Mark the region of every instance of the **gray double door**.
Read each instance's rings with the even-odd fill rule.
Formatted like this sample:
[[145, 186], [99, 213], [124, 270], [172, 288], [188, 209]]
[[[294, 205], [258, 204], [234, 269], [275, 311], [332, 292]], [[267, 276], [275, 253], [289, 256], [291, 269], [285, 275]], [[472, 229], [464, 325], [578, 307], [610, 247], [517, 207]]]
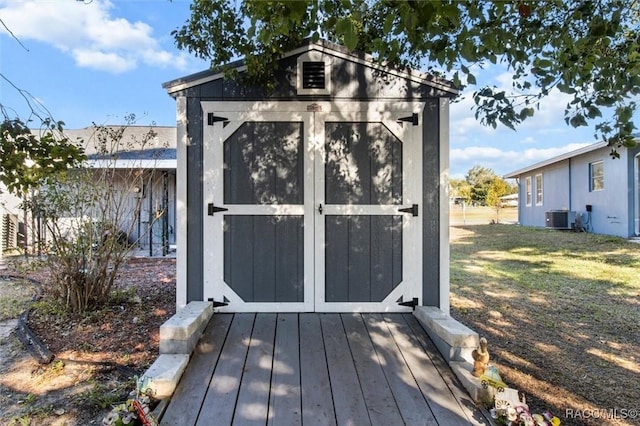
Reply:
[[204, 122], [204, 298], [229, 303], [220, 310], [232, 312], [387, 312], [408, 310], [397, 302], [421, 298], [421, 222], [419, 201], [421, 192], [421, 125], [401, 120], [422, 111], [423, 103], [257, 102], [203, 102]]

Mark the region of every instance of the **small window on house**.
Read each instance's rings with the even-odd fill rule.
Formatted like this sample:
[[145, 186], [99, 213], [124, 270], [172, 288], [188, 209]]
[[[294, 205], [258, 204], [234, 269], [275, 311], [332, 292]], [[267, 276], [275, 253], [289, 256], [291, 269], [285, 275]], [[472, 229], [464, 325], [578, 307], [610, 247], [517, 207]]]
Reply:
[[543, 203], [543, 183], [542, 174], [538, 174], [535, 176], [536, 194], [536, 205], [542, 205]]
[[532, 204], [532, 180], [530, 176], [526, 177], [525, 181], [526, 191], [526, 205], [529, 206]]
[[604, 165], [603, 161], [598, 161], [589, 164], [590, 189], [590, 191], [598, 191], [604, 189]]

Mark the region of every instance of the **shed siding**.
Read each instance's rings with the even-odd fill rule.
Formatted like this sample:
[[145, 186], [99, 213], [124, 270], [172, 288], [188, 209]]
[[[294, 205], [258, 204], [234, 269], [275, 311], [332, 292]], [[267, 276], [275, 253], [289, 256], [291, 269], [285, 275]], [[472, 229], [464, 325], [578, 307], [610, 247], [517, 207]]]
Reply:
[[200, 97], [200, 100], [229, 100], [256, 101], [269, 99], [282, 101], [293, 100], [352, 100], [357, 101], [395, 99], [406, 101], [413, 100], [422, 100], [443, 97], [450, 97], [451, 95], [430, 86], [405, 79], [392, 73], [385, 73], [377, 69], [343, 59], [326, 55], [327, 59], [333, 61], [331, 76], [333, 90], [331, 95], [296, 95], [297, 59], [293, 57], [284, 59], [281, 70], [277, 73], [274, 90], [270, 92], [263, 88], [241, 86], [241, 82], [219, 79], [206, 82], [200, 85], [174, 94], [174, 96]]
[[440, 99], [431, 99], [426, 102], [423, 118], [424, 122], [423, 129], [423, 206], [422, 210], [423, 230], [423, 264], [422, 268], [423, 292], [423, 304], [427, 306], [440, 306], [440, 245], [439, 230], [440, 226], [439, 215], [440, 201], [439, 196], [440, 166], [439, 162], [440, 154], [439, 142], [440, 128]]
[[187, 130], [189, 137], [186, 151], [187, 157], [187, 252], [186, 260], [188, 274], [187, 279], [187, 302], [197, 300], [203, 300], [203, 217], [202, 213], [204, 208], [203, 199], [203, 133], [202, 125], [203, 116], [199, 98], [195, 96], [188, 96], [187, 101]]

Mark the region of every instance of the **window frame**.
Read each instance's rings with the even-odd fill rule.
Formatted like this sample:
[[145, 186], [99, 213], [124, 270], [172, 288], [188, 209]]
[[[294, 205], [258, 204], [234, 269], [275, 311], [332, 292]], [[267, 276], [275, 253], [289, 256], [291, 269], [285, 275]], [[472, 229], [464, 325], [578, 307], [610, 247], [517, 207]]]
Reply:
[[526, 206], [531, 206], [532, 204], [532, 180], [531, 176], [527, 176], [525, 179], [525, 202]]
[[[589, 191], [592, 192], [601, 191], [605, 189], [605, 185], [604, 160], [598, 160], [589, 163]], [[600, 170], [600, 174], [595, 174], [594, 170], [597, 165]]]
[[543, 205], [543, 173], [539, 173], [535, 175], [535, 187], [536, 185], [535, 192], [535, 202], [536, 206], [540, 206]]

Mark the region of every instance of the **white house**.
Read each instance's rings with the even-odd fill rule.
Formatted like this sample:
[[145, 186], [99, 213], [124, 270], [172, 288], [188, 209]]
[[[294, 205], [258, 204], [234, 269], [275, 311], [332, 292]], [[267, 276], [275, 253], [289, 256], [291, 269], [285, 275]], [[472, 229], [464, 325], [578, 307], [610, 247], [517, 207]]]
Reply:
[[[136, 241], [138, 253], [151, 256], [160, 256], [169, 254], [176, 246], [176, 127], [172, 126], [104, 126], [107, 132], [123, 132], [117, 141], [113, 137], [101, 138], [95, 127], [65, 130], [65, 136], [72, 141], [82, 141], [89, 159], [88, 166], [98, 169], [105, 168], [130, 172], [121, 174], [115, 185], [130, 189], [130, 204], [139, 207], [130, 209], [132, 213], [129, 240]], [[20, 200], [0, 188], [0, 224], [1, 252], [18, 248], [21, 236], [27, 235], [27, 243], [31, 243], [31, 224], [24, 224], [24, 216], [20, 206]], [[134, 173], [143, 184], [136, 185], [132, 182], [126, 182]], [[46, 239], [46, 230], [42, 229], [41, 235]], [[150, 130], [154, 136], [148, 138]], [[149, 139], [142, 145], [141, 143], [145, 138]]]

